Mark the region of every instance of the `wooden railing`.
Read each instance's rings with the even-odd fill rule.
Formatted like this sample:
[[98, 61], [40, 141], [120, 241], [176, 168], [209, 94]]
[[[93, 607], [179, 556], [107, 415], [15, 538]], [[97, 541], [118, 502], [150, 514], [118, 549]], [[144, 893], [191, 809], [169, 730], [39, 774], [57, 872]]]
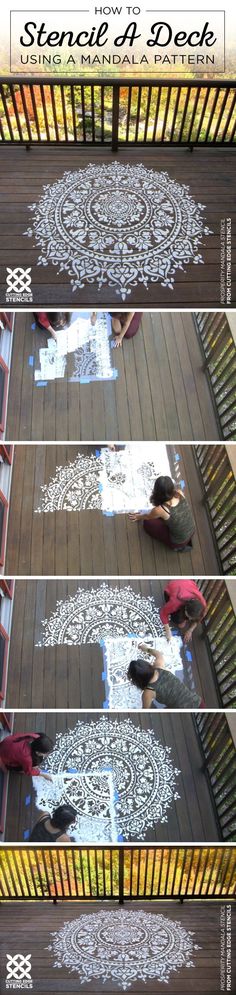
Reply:
[[203, 637], [207, 644], [213, 676], [218, 696], [219, 706], [225, 708], [236, 707], [236, 615], [224, 580], [218, 580], [198, 579], [198, 585], [207, 602], [208, 608], [207, 613], [202, 622], [203, 632]]
[[217, 81], [201, 80], [144, 80], [90, 79], [82, 80], [56, 77], [56, 79], [24, 77], [12, 77], [10, 81], [0, 78], [0, 141], [27, 144], [50, 144], [111, 145], [114, 151], [121, 145], [162, 145], [181, 146], [232, 147], [236, 140], [236, 82], [232, 80]]
[[223, 574], [236, 574], [236, 480], [225, 445], [202, 445], [194, 446], [195, 457], [202, 483], [204, 499], [208, 513], [220, 566]]
[[219, 712], [217, 713], [197, 713], [194, 719], [203, 755], [203, 768], [207, 775], [221, 839], [227, 842], [236, 840], [236, 751], [235, 746], [226, 715]]
[[173, 846], [159, 847], [66, 847], [26, 847], [2, 847], [0, 854], [0, 900], [19, 900], [72, 899], [84, 901], [105, 900], [116, 900], [122, 903], [126, 900], [197, 899], [228, 899], [234, 896], [236, 888], [236, 848], [199, 846], [177, 847]]
[[204, 359], [204, 368], [207, 374], [220, 431], [221, 437], [228, 439], [236, 439], [236, 345], [230, 327], [227, 314], [219, 312], [210, 313], [198, 312], [194, 315]]

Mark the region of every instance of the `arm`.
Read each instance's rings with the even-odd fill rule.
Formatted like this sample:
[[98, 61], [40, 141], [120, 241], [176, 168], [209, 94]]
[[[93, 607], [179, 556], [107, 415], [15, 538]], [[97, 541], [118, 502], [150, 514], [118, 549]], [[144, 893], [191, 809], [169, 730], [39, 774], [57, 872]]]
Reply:
[[163, 654], [158, 651], [152, 647], [144, 643], [138, 644], [138, 648], [149, 655], [154, 656], [156, 663], [158, 666], [158, 668], [162, 668], [165, 669], [165, 664]]
[[116, 348], [117, 347], [121, 346], [122, 344], [123, 339], [129, 327], [134, 316], [134, 312], [129, 312], [125, 322], [121, 330], [117, 336], [114, 344]]
[[167, 623], [165, 624], [164, 625], [165, 635], [168, 642], [171, 640], [172, 636], [171, 630], [169, 624]]
[[57, 342], [57, 333], [50, 324], [49, 326], [48, 324], [48, 330], [50, 333], [55, 342]]
[[150, 689], [145, 689], [142, 694], [142, 708], [146, 710], [146, 709], [150, 709], [153, 701], [155, 697], [155, 692]]
[[165, 520], [169, 519], [168, 513], [160, 506], [155, 507], [149, 512], [134, 513], [130, 513], [128, 516], [131, 521], [146, 520], [161, 518]]
[[90, 322], [91, 320], [91, 325], [93, 325], [93, 327], [96, 323], [97, 317], [97, 312], [93, 311], [91, 315]]

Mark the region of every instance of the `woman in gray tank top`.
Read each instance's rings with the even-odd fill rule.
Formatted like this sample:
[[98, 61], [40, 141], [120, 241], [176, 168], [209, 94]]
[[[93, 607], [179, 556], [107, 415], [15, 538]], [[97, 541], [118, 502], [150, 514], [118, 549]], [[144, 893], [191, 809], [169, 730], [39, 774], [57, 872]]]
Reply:
[[131, 661], [128, 670], [128, 678], [134, 685], [142, 691], [142, 708], [149, 709], [158, 703], [172, 709], [197, 709], [205, 707], [203, 700], [197, 692], [190, 690], [179, 678], [166, 668], [163, 655], [159, 652], [145, 644], [140, 644], [138, 648], [156, 659], [154, 663], [141, 659]]
[[55, 809], [51, 815], [48, 813], [42, 815], [32, 829], [29, 839], [30, 842], [70, 842], [71, 838], [68, 834], [68, 829], [75, 821], [77, 814], [75, 809], [70, 804], [63, 804]]
[[190, 506], [182, 491], [176, 486], [171, 477], [165, 476], [160, 476], [156, 479], [150, 499], [153, 509], [149, 512], [144, 512], [136, 514], [130, 514], [129, 518], [133, 521], [143, 520], [144, 525], [144, 529], [152, 538], [157, 539], [173, 549], [181, 551], [186, 548], [191, 548], [192, 543], [191, 541], [195, 530], [195, 526]]

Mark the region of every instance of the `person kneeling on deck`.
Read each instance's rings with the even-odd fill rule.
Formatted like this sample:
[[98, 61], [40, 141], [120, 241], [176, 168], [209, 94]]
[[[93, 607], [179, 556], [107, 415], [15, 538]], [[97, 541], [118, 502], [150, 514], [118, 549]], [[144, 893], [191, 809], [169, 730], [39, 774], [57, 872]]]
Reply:
[[115, 337], [114, 345], [117, 347], [122, 346], [123, 338], [129, 339], [135, 336], [139, 328], [142, 317], [142, 312], [109, 312], [112, 319], [112, 330]]
[[144, 529], [151, 537], [160, 541], [173, 550], [178, 551], [189, 550], [192, 546], [192, 537], [195, 531], [195, 527], [191, 509], [189, 504], [182, 491], [176, 485], [170, 476], [160, 476], [156, 479], [150, 499], [151, 504], [155, 507], [149, 512], [144, 512], [128, 515], [131, 521], [144, 520]]
[[142, 706], [145, 710], [153, 707], [157, 707], [158, 703], [172, 709], [195, 709], [204, 708], [205, 704], [203, 700], [197, 692], [190, 690], [179, 678], [166, 668], [163, 655], [158, 651], [144, 644], [140, 644], [139, 649], [156, 659], [154, 663], [142, 659], [132, 660], [129, 665], [128, 674], [128, 678], [136, 687], [142, 691]]
[[66, 328], [70, 325], [71, 317], [70, 312], [35, 312], [34, 317], [37, 325], [40, 330], [44, 331], [52, 336], [57, 343], [57, 332]]
[[184, 644], [189, 642], [196, 627], [203, 619], [207, 610], [207, 603], [195, 581], [190, 579], [182, 580], [178, 579], [169, 581], [164, 590], [164, 595], [165, 603], [160, 611], [160, 617], [164, 626], [166, 638], [170, 640], [172, 636], [170, 625], [177, 627], [185, 632], [181, 632]]
[[6, 736], [0, 743], [0, 768], [4, 771], [13, 770], [33, 776], [40, 776], [51, 781], [52, 777], [37, 766], [40, 761], [45, 759], [53, 750], [53, 743], [51, 739], [43, 733], [19, 733]]
[[34, 826], [29, 837], [29, 842], [71, 842], [71, 838], [68, 834], [68, 829], [75, 821], [77, 814], [76, 810], [70, 804], [62, 804], [55, 809], [50, 817], [50, 813], [43, 814]]

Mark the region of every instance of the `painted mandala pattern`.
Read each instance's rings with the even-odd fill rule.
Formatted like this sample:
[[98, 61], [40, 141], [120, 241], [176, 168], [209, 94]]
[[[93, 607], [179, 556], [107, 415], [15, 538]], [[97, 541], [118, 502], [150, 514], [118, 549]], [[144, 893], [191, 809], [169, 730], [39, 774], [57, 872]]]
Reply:
[[34, 510], [38, 513], [45, 512], [52, 512], [57, 510], [76, 511], [88, 509], [101, 509], [101, 496], [98, 486], [98, 480], [99, 466], [97, 457], [92, 454], [90, 456], [79, 454], [74, 461], [69, 461], [66, 465], [57, 467], [55, 475], [48, 484], [41, 486], [42, 497], [40, 506]]
[[25, 233], [42, 248], [37, 262], [39, 266], [56, 265], [58, 273], [69, 272], [73, 292], [89, 284], [95, 284], [100, 291], [106, 284], [113, 289], [123, 301], [140, 282], [147, 289], [151, 283], [160, 281], [162, 286], [173, 289], [176, 269], [184, 270], [187, 263], [203, 263], [199, 249], [203, 236], [210, 234], [208, 227], [204, 226], [203, 215], [204, 206], [194, 201], [187, 186], [172, 180], [166, 172], [159, 173], [140, 164], [133, 166], [113, 162], [108, 165], [89, 165], [84, 169], [65, 173], [56, 183], [42, 187], [44, 192], [38, 202], [29, 206], [34, 219], [32, 225]]
[[124, 909], [106, 910], [82, 915], [76, 920], [65, 922], [63, 928], [51, 934], [52, 941], [46, 949], [52, 953], [54, 960], [54, 968], [67, 967], [70, 972], [76, 972], [81, 983], [99, 981], [103, 983], [110, 982], [125, 991], [135, 982], [140, 981], [145, 983], [151, 979], [168, 984], [172, 973], [188, 968], [194, 968], [193, 956], [195, 951], [201, 949], [194, 941], [194, 933], [185, 929], [180, 922], [167, 919], [166, 915], [136, 910], [130, 911]]
[[143, 597], [139, 592], [135, 592], [129, 585], [124, 588], [110, 587], [107, 583], [103, 583], [96, 589], [84, 589], [79, 587], [75, 595], [69, 597], [64, 601], [57, 601], [55, 610], [49, 618], [42, 621], [43, 632], [36, 646], [53, 646], [57, 644], [78, 645], [85, 643], [98, 643], [108, 638], [119, 638], [123, 636], [136, 635], [141, 639], [147, 636], [161, 636], [164, 632], [159, 613], [153, 597]]
[[[84, 774], [100, 774], [107, 770], [112, 773], [115, 795], [115, 811], [118, 835], [127, 840], [131, 837], [143, 839], [149, 826], [153, 826], [157, 822], [167, 822], [167, 809], [179, 796], [176, 790], [176, 778], [180, 772], [171, 762], [171, 748], [163, 746], [155, 737], [153, 731], [144, 731], [135, 726], [129, 718], [120, 720], [101, 717], [98, 721], [86, 723], [79, 720], [73, 730], [68, 730], [63, 734], [57, 734], [55, 748], [47, 760], [47, 768], [50, 773], [77, 772]], [[87, 782], [86, 799], [86, 815], [99, 817], [103, 812], [103, 800], [100, 787], [96, 788], [96, 779]], [[81, 813], [80, 794], [77, 799], [74, 795], [74, 804], [79, 816], [84, 814], [84, 806]]]
[[[127, 679], [127, 673], [130, 661], [138, 658], [147, 659], [147, 655], [143, 651], [139, 649], [139, 639], [119, 638], [115, 640], [109, 638], [104, 641], [104, 656], [105, 676], [107, 699], [106, 704], [111, 710], [142, 709], [142, 701], [141, 692]], [[182, 640], [180, 636], [173, 637], [170, 644], [163, 635], [153, 639], [146, 637], [146, 642], [150, 644], [155, 649], [163, 653], [167, 669], [181, 678], [183, 674], [181, 655]]]
[[51, 479], [49, 483], [41, 486], [42, 497], [40, 506], [35, 511], [40, 512], [48, 512], [63, 509], [69, 511], [75, 511], [100, 509], [105, 515], [117, 514], [150, 509], [150, 494], [155, 480], [159, 473], [165, 473], [170, 475], [170, 469], [166, 445], [161, 443], [145, 443], [145, 457], [141, 446], [134, 443], [114, 452], [104, 447], [97, 456], [79, 453], [74, 461], [70, 461], [64, 466], [57, 467], [55, 476]]
[[[35, 792], [35, 802], [39, 811], [52, 814], [54, 808], [61, 804], [66, 803], [73, 805], [78, 813], [72, 828], [72, 841], [79, 843], [101, 843], [116, 842], [118, 837], [115, 810], [115, 796], [112, 773], [108, 771], [85, 774], [77, 771], [54, 774], [52, 782], [47, 781], [39, 776], [32, 778]], [[99, 794], [100, 801], [99, 814], [96, 809], [96, 800]]]

